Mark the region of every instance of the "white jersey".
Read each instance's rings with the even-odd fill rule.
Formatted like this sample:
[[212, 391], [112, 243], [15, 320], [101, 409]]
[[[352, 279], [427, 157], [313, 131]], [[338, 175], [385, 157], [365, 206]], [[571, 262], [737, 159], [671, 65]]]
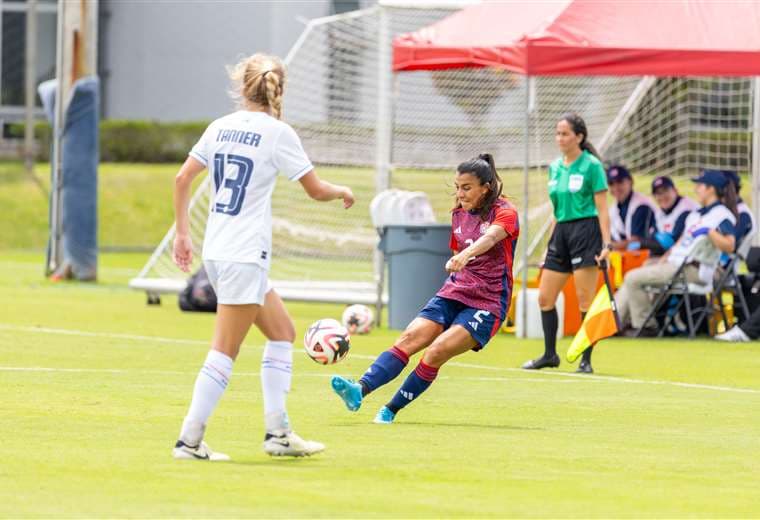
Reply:
[[292, 181], [298, 180], [313, 168], [295, 131], [287, 124], [263, 112], [241, 111], [219, 118], [211, 123], [189, 155], [207, 166], [213, 181], [210, 185], [210, 206], [203, 247], [202, 259], [257, 264], [266, 269], [270, 267], [272, 234], [271, 199], [278, 171]]
[[[695, 240], [693, 233], [702, 228], [717, 229], [724, 234], [733, 234], [737, 218], [724, 204], [716, 203], [690, 213], [686, 220], [684, 231], [679, 240], [671, 249], [668, 262], [677, 267], [681, 265], [688, 255]], [[710, 283], [716, 266], [699, 265], [699, 275], [703, 282]], [[724, 227], [723, 224], [727, 221], [730, 225]]]
[[689, 213], [698, 209], [699, 205], [694, 201], [686, 197], [680, 197], [680, 199], [667, 215], [659, 206], [655, 210], [656, 231], [673, 234], [674, 229], [679, 218], [685, 213]]
[[633, 191], [631, 196], [626, 215], [625, 222], [621, 219], [619, 210], [617, 204], [612, 204], [608, 209], [610, 221], [611, 240], [618, 241], [632, 238], [632, 233], [633, 217], [637, 209], [642, 206], [646, 206], [654, 211], [654, 204], [645, 196], [638, 192]]

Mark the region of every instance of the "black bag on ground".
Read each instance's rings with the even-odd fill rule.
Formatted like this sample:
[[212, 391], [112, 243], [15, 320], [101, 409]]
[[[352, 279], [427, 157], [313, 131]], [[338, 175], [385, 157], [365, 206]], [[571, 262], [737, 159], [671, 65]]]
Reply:
[[178, 302], [180, 309], [184, 311], [201, 312], [216, 312], [217, 306], [217, 298], [204, 267], [202, 267], [196, 273], [189, 278], [187, 286], [179, 295]]

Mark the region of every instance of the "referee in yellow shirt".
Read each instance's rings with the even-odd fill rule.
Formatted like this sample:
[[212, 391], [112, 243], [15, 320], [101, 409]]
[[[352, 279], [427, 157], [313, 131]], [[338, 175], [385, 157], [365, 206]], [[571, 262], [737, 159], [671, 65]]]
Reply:
[[[583, 317], [594, 299], [597, 279], [597, 264], [607, 259], [611, 248], [606, 175], [599, 155], [588, 140], [588, 132], [584, 120], [574, 112], [564, 115], [558, 122], [556, 128], [556, 142], [562, 155], [550, 165], [548, 188], [550, 198], [553, 205], [555, 221], [545, 258], [539, 289], [539, 296], [545, 345], [545, 352], [541, 357], [525, 362], [523, 369], [539, 369], [559, 366], [560, 359], [556, 351], [556, 339], [558, 327], [558, 315], [555, 307], [557, 299], [569, 276], [573, 275], [581, 313]], [[584, 352], [577, 372], [592, 373], [591, 354], [593, 346]]]

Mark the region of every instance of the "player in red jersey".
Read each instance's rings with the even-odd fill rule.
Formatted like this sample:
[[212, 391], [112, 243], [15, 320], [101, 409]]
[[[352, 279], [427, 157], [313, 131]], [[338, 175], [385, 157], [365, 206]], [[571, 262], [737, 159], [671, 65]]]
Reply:
[[507, 313], [511, 298], [513, 281], [512, 268], [519, 227], [517, 211], [502, 195], [502, 183], [490, 154], [483, 154], [458, 166], [455, 179], [456, 205], [452, 212], [451, 248], [455, 254], [445, 264], [450, 275], [436, 295], [429, 301], [389, 350], [380, 355], [357, 382], [338, 376], [332, 378], [332, 387], [350, 411], [357, 411], [366, 395], [396, 378], [408, 363], [410, 357], [424, 350], [422, 359], [391, 400], [377, 413], [374, 422], [381, 424], [392, 423], [398, 411], [422, 394], [435, 379], [441, 366], [454, 357], [470, 350], [480, 351], [498, 330]]

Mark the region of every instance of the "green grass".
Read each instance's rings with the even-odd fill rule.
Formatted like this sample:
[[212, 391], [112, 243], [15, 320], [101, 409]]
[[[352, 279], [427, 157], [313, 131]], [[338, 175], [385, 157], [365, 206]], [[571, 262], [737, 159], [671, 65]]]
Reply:
[[[160, 306], [146, 306], [144, 295], [124, 288], [127, 281], [143, 263], [145, 254], [102, 254], [99, 284], [53, 283], [43, 280], [41, 254], [5, 252], [0, 257], [0, 292], [5, 302], [0, 320], [0, 429], [3, 433], [0, 496], [0, 517], [603, 517], [758, 517], [760, 478], [760, 358], [757, 344], [726, 345], [706, 340], [606, 340], [595, 352], [596, 377], [575, 377], [567, 364], [550, 373], [529, 373], [514, 369], [541, 349], [540, 342], [498, 335], [483, 353], [467, 354], [442, 370], [440, 379], [389, 427], [370, 424], [375, 411], [395, 391], [398, 381], [376, 392], [357, 415], [348, 413], [328, 389], [332, 372], [359, 375], [373, 356], [390, 346], [397, 332], [379, 329], [366, 336], [355, 336], [348, 359], [335, 368], [316, 365], [297, 349], [289, 408], [297, 432], [328, 444], [326, 453], [304, 460], [272, 460], [262, 453], [262, 407], [258, 376], [262, 336], [251, 333], [236, 364], [230, 386], [209, 427], [207, 441], [234, 458], [230, 464], [176, 462], [169, 457], [212, 331], [213, 315], [180, 313], [172, 296]], [[289, 304], [300, 335], [313, 319], [339, 316], [340, 306]]]

